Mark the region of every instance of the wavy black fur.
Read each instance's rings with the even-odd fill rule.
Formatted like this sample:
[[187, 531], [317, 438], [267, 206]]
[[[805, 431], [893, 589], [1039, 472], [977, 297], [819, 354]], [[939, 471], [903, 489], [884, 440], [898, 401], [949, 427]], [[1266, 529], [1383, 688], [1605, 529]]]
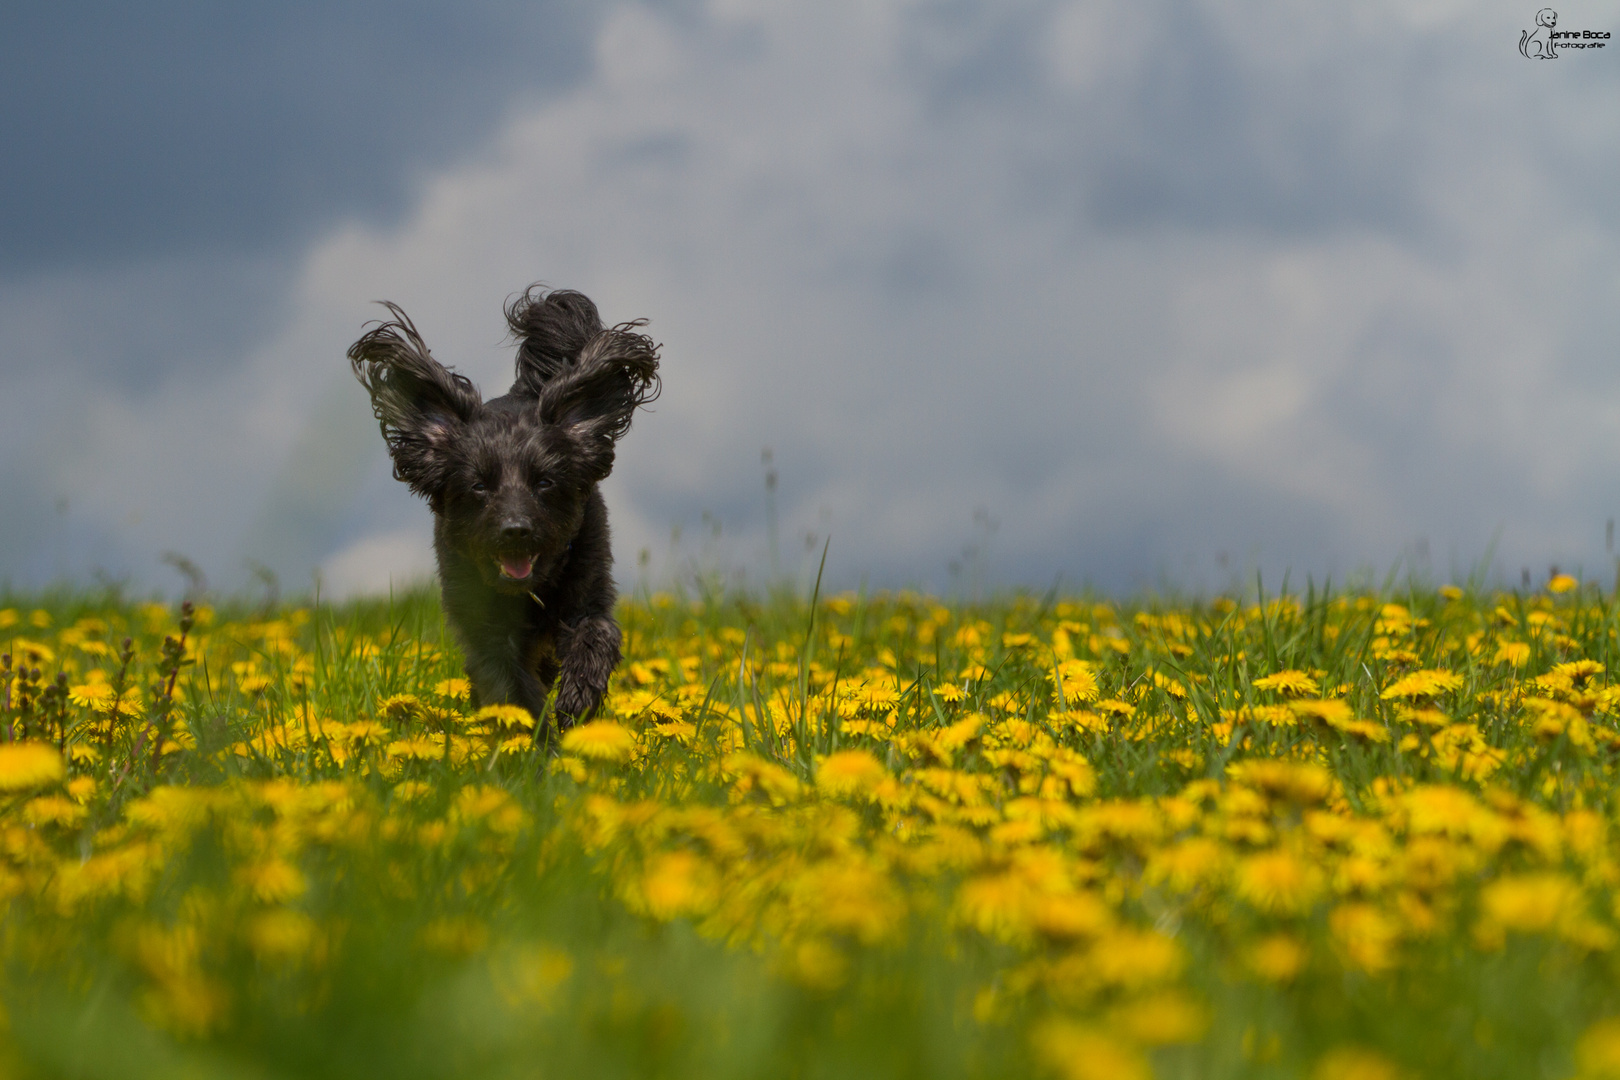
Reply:
[[368, 391], [398, 478], [427, 499], [435, 518], [434, 541], [445, 611], [463, 651], [477, 704], [519, 704], [540, 720], [552, 685], [558, 685], [554, 713], [561, 728], [594, 712], [620, 659], [620, 631], [612, 613], [616, 599], [606, 508], [597, 486], [613, 469], [616, 442], [628, 431], [635, 409], [655, 399], [660, 387], [658, 345], [638, 331], [644, 319], [604, 328], [593, 302], [576, 291], [547, 292], [536, 285], [506, 307], [508, 326], [519, 341], [515, 383], [506, 395], [484, 402], [471, 382], [434, 361], [412, 322], [396, 304], [384, 302], [393, 317], [366, 332], [347, 352], [355, 375]]

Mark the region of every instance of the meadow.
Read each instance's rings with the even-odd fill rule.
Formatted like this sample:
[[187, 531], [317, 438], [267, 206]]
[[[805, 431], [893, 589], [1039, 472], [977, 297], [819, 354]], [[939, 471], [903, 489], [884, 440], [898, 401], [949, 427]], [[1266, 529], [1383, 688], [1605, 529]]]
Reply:
[[1058, 1080], [1261, 1077], [1349, 1080], [1620, 1077], [1620, 680], [1620, 601], [1565, 575], [1534, 591], [1424, 585], [1176, 600], [1011, 595], [975, 604], [910, 595], [649, 594], [621, 604], [626, 654], [601, 714], [557, 739], [513, 707], [475, 708], [432, 594], [331, 606], [165, 605], [82, 591], [0, 598], [0, 1075], [27, 1077], [1052, 1077]]

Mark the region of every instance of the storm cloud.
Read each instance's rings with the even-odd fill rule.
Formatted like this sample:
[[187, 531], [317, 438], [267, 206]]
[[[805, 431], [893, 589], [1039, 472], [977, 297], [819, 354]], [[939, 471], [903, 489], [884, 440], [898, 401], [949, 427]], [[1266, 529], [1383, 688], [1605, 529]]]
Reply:
[[[623, 578], [656, 580], [697, 566], [810, 574], [829, 534], [834, 585], [1218, 586], [1258, 568], [1273, 581], [1407, 565], [1445, 577], [1492, 557], [1498, 573], [1558, 564], [1606, 573], [1604, 526], [1620, 500], [1617, 170], [1620, 76], [1607, 50], [1527, 62], [1515, 45], [1533, 13], [1438, 2], [1309, 9], [1281, 3], [712, 3], [673, 7], [618, 5], [538, 17], [480, 7], [451, 34], [426, 14], [389, 17], [355, 6], [242, 32], [268, 36], [240, 99], [180, 127], [171, 117], [200, 60], [186, 58], [124, 105], [173, 145], [149, 156], [114, 141], [111, 161], [136, 179], [111, 208], [52, 171], [94, 168], [50, 122], [49, 78], [35, 74], [40, 116], [11, 120], [57, 164], [8, 173], [0, 347], [9, 392], [0, 403], [0, 576], [22, 586], [103, 572], [164, 585], [163, 551], [183, 551], [226, 588], [266, 565], [297, 588], [316, 570], [335, 592], [376, 589], [429, 570], [427, 511], [397, 482], [342, 352], [385, 297], [409, 310], [439, 356], [498, 394], [512, 377], [499, 305], [532, 280], [586, 290], [612, 320], [646, 316], [665, 347], [665, 396], [635, 423], [607, 485]], [[271, 155], [240, 133], [309, 123]], [[1614, 5], [1561, 12], [1561, 25], [1609, 27]], [[779, 475], [772, 560], [762, 450]], [[293, 94], [299, 65], [337, 73]], [[98, 112], [70, 102], [55, 113], [61, 125]]]

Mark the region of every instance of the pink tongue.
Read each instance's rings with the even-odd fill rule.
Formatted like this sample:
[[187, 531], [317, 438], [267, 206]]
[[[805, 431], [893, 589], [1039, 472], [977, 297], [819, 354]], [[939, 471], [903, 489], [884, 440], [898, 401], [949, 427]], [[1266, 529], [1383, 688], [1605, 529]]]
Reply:
[[532, 557], [523, 558], [505, 557], [500, 560], [502, 574], [507, 577], [515, 579], [526, 578], [530, 573], [533, 561]]

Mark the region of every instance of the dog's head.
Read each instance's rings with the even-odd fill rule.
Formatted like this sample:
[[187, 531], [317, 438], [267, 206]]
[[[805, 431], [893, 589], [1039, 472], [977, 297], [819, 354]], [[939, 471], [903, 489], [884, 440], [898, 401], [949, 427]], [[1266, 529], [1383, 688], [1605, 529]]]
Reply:
[[588, 309], [589, 321], [569, 323], [580, 331], [576, 350], [552, 335], [552, 351], [530, 358], [520, 349], [518, 382], [509, 395], [485, 403], [472, 383], [435, 362], [409, 318], [394, 304], [386, 304], [394, 318], [371, 329], [347, 353], [357, 377], [368, 390], [398, 477], [430, 502], [453, 547], [476, 564], [487, 583], [504, 591], [523, 592], [544, 581], [578, 532], [590, 492], [613, 468], [616, 442], [628, 429], [635, 409], [657, 396], [658, 346], [639, 332], [640, 321], [602, 329], [591, 301], [577, 294], [576, 312]]

